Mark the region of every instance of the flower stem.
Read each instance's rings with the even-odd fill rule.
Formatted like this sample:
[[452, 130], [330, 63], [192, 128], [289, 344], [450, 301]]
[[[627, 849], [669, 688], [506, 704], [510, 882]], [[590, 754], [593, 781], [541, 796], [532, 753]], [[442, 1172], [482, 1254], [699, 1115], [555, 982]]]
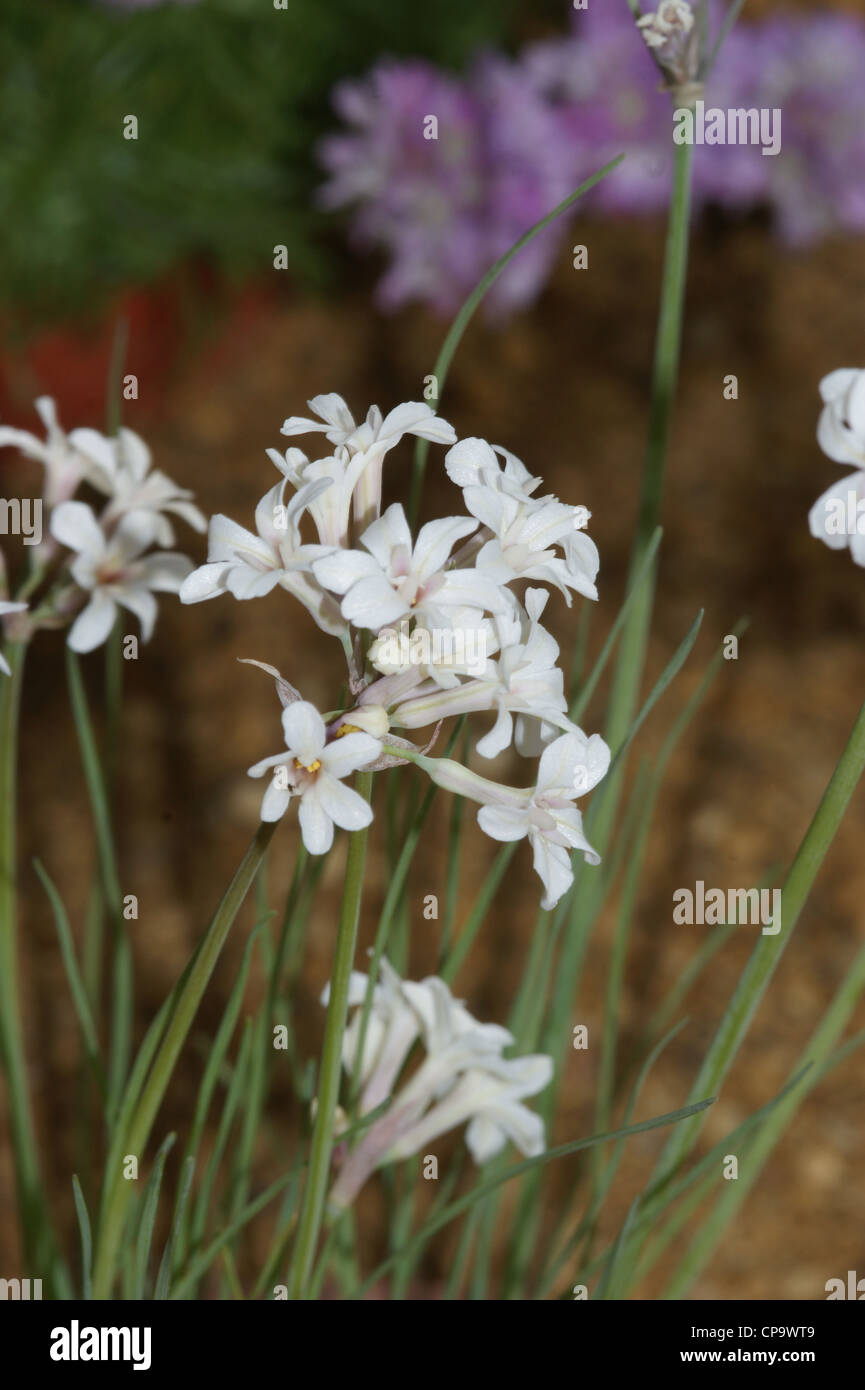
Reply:
[[[129, 1125], [122, 1149], [123, 1154], [131, 1154], [140, 1159], [184, 1043], [231, 926], [261, 865], [278, 822], [261, 824], [183, 977], [183, 982], [168, 1027]], [[103, 1204], [93, 1270], [92, 1298], [102, 1300], [110, 1297], [132, 1186], [124, 1176], [122, 1163], [117, 1163], [114, 1171], [106, 1174]]]
[[24, 1255], [34, 1276], [42, 1274], [43, 1205], [35, 1133], [28, 1091], [21, 1016], [17, 937], [16, 833], [18, 732], [25, 647], [12, 644], [8, 649], [11, 676], [0, 676], [0, 806], [2, 810], [2, 832], [0, 836], [0, 1049], [6, 1078], [18, 1201]]
[[[293, 1257], [289, 1294], [292, 1299], [303, 1299], [307, 1293], [319, 1234], [321, 1228], [330, 1173], [335, 1113], [339, 1091], [343, 1038], [347, 1016], [349, 984], [355, 952], [365, 864], [367, 832], [366, 827], [350, 835], [342, 904], [332, 973], [318, 1088], [317, 1104], [308, 1171]], [[357, 791], [368, 801], [371, 793], [372, 773], [360, 771], [356, 780]]]
[[[674, 145], [674, 180], [669, 215], [660, 306], [655, 349], [647, 447], [640, 503], [629, 571], [629, 590], [638, 578], [660, 517], [664, 472], [679, 368], [687, 270], [691, 194], [692, 146]], [[614, 753], [626, 737], [637, 703], [654, 600], [654, 580], [650, 577], [636, 596], [623, 629], [611, 692], [606, 737]]]

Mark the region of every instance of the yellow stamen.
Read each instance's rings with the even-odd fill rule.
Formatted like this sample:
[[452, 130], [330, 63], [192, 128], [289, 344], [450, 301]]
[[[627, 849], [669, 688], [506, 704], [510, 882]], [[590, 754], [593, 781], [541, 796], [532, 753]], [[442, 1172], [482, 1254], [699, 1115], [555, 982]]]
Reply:
[[304, 765], [299, 759], [295, 759], [295, 765], [300, 770], [305, 770], [311, 773], [318, 771], [321, 767], [321, 761], [316, 759], [310, 765]]
[[344, 723], [336, 732], [336, 737], [341, 737], [349, 733], [358, 732], [362, 732], [362, 730], [357, 726], [348, 723]]

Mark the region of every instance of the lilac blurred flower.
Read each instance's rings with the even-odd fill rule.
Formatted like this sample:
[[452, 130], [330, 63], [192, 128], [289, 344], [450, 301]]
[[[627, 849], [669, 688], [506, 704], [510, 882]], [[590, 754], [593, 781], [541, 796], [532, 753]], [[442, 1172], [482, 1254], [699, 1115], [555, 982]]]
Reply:
[[[485, 55], [461, 83], [421, 62], [383, 63], [364, 80], [344, 84], [335, 91], [336, 107], [351, 129], [324, 142], [320, 154], [330, 177], [321, 198], [328, 208], [352, 206], [354, 241], [384, 251], [389, 267], [378, 289], [384, 308], [421, 298], [443, 312], [451, 312], [498, 256], [587, 177], [624, 150], [625, 162], [587, 195], [583, 210], [618, 215], [651, 215], [667, 208], [672, 174], [671, 101], [662, 76], [625, 3], [605, 3], [572, 13], [570, 34], [530, 45], [516, 61]], [[781, 153], [768, 157], [758, 144], [703, 145], [694, 149], [694, 207], [715, 203], [732, 212], [768, 202], [775, 210], [778, 232], [787, 243], [804, 244], [836, 229], [865, 230], [865, 43], [865, 23], [848, 15], [782, 16], [759, 24], [739, 23], [728, 35], [702, 95], [707, 108], [782, 111]], [[521, 252], [493, 289], [493, 307], [505, 312], [530, 302], [541, 289], [561, 244], [563, 229], [556, 224]], [[720, 0], [708, 0], [709, 50], [727, 9]], [[437, 118], [437, 138], [429, 138], [428, 121]]]
[[[356, 205], [351, 235], [364, 249], [383, 248], [391, 260], [377, 292], [382, 306], [391, 309], [411, 299], [426, 299], [442, 312], [450, 310], [461, 286], [475, 279], [484, 263], [482, 216], [483, 184], [479, 113], [475, 99], [456, 81], [421, 61], [382, 62], [364, 80], [341, 83], [334, 91], [334, 104], [350, 132], [326, 138], [320, 146], [321, 161], [331, 176], [319, 195], [325, 208]], [[429, 117], [437, 120], [437, 139], [430, 138]]]
[[571, 35], [534, 44], [526, 50], [523, 61], [526, 73], [537, 91], [555, 110], [570, 150], [578, 182], [624, 151], [628, 155], [620, 169], [590, 192], [591, 207], [614, 213], [650, 213], [667, 206], [672, 159], [670, 135], [670, 101], [662, 86], [658, 69], [626, 6], [609, 4], [573, 14]]
[[[351, 232], [357, 245], [384, 249], [391, 261], [377, 291], [382, 306], [391, 309], [411, 299], [424, 299], [442, 312], [452, 311], [499, 255], [572, 189], [573, 161], [563, 126], [521, 66], [491, 55], [480, 60], [466, 86], [420, 61], [380, 63], [365, 80], [340, 84], [333, 101], [351, 131], [322, 141], [319, 155], [330, 176], [320, 195], [324, 207], [356, 206]], [[510, 309], [535, 297], [546, 276], [559, 239], [555, 233], [535, 240], [511, 265], [490, 296], [493, 308]]]
[[791, 245], [807, 244], [838, 229], [861, 233], [865, 225], [865, 23], [851, 15], [821, 13], [813, 16], [776, 17], [760, 25], [761, 71], [758, 105], [783, 109], [783, 143], [779, 158], [763, 161], [771, 166], [769, 191], [782, 237]]
[[[697, 147], [694, 152], [694, 201], [697, 208], [708, 202], [715, 202], [730, 211], [741, 211], [767, 199], [774, 157], [764, 156], [759, 146], [744, 143]], [[706, 107], [734, 110], [757, 108], [768, 104], [761, 93], [761, 76], [766, 62], [766, 50], [759, 27], [752, 24], [739, 24], [728, 34], [708, 81], [705, 96]], [[716, 34], [721, 22], [721, 11], [716, 4], [710, 7], [710, 35]]]
[[[477, 64], [470, 83], [480, 102], [485, 175], [484, 206], [485, 247], [477, 279], [532, 226], [572, 192], [579, 179], [568, 131], [558, 113], [543, 98], [525, 65], [488, 55]], [[562, 225], [552, 225], [519, 252], [490, 293], [494, 309], [510, 311], [534, 300], [547, 279], [565, 233]]]

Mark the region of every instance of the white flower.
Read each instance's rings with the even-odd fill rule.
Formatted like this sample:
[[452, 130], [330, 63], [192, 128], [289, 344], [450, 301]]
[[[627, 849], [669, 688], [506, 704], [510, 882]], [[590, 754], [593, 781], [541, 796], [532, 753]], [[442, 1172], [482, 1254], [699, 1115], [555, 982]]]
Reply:
[[[27, 610], [28, 605], [25, 603], [0, 600], [0, 619], [8, 614], [16, 613]], [[0, 650], [0, 672], [8, 676], [11, 672], [9, 665]]]
[[174, 543], [174, 532], [166, 513], [174, 514], [200, 533], [205, 531], [207, 523], [202, 513], [192, 502], [193, 492], [179, 487], [160, 470], [150, 471], [151, 454], [145, 442], [130, 429], [121, 428], [115, 437], [108, 437], [91, 428], [81, 428], [71, 431], [69, 441], [85, 461], [85, 475], [88, 482], [111, 499], [101, 519], [103, 526], [109, 526], [126, 514], [136, 511], [150, 512], [156, 519], [155, 542], [166, 548]]
[[329, 548], [347, 546], [352, 497], [364, 466], [363, 455], [351, 456], [346, 448], [338, 448], [333, 456], [311, 461], [299, 448], [291, 447], [281, 456], [277, 450], [268, 449], [267, 454], [276, 466], [298, 491], [309, 488], [309, 484], [326, 481], [328, 485], [312, 492], [305, 508], [316, 525], [320, 543]]
[[[330, 1197], [334, 1208], [348, 1206], [375, 1168], [418, 1152], [440, 1135], [466, 1123], [466, 1142], [476, 1163], [483, 1164], [500, 1152], [509, 1139], [527, 1156], [544, 1151], [543, 1121], [521, 1102], [545, 1088], [553, 1073], [552, 1059], [541, 1054], [506, 1060], [501, 1053], [515, 1042], [511, 1033], [497, 1024], [480, 1024], [437, 976], [418, 982], [404, 981], [383, 961], [381, 976], [373, 994], [361, 1070], [364, 1087], [360, 1110], [365, 1114], [392, 1095], [391, 1106], [369, 1127], [355, 1149], [347, 1155]], [[350, 1076], [357, 1065], [360, 1019], [368, 981], [364, 975], [352, 975], [349, 1003], [357, 1009], [346, 1032], [350, 1040], [342, 1055], [345, 1069]], [[427, 1052], [421, 1065], [401, 1088], [394, 1089], [404, 1063], [417, 1040]]]
[[[495, 537], [482, 546], [475, 559], [476, 568], [503, 585], [517, 578], [537, 580], [555, 585], [570, 603], [569, 588], [574, 589], [591, 599], [597, 599], [595, 580], [600, 566], [596, 545], [583, 530], [587, 514], [584, 508], [563, 504], [554, 497], [534, 499], [523, 494], [503, 472], [496, 473], [481, 472], [481, 481], [464, 486], [463, 495], [467, 508]], [[557, 544], [564, 549], [564, 559], [555, 553]]]
[[[557, 665], [559, 650], [557, 642], [539, 621], [548, 598], [547, 590], [528, 589], [526, 593], [528, 632], [524, 640], [502, 645], [502, 652], [493, 664], [497, 682], [494, 699], [498, 714], [494, 728], [477, 743], [477, 750], [483, 757], [493, 758], [510, 746], [514, 731], [513, 713], [521, 714], [524, 720], [541, 721], [542, 735], [548, 740], [552, 729], [573, 729], [567, 713], [563, 673]], [[517, 745], [524, 744], [524, 735]]]
[[832, 461], [865, 469], [865, 369], [847, 368], [834, 371], [823, 378], [819, 387], [824, 406], [818, 422], [818, 444]]
[[457, 438], [452, 426], [434, 414], [429, 405], [421, 402], [406, 402], [396, 407], [383, 418], [378, 405], [371, 406], [363, 423], [358, 425], [342, 397], [334, 393], [315, 397], [307, 403], [319, 420], [292, 416], [284, 422], [281, 432], [290, 436], [314, 431], [323, 432], [330, 443], [346, 450], [350, 458], [359, 457], [359, 464], [354, 493], [354, 514], [358, 523], [364, 527], [380, 514], [382, 464], [385, 454], [398, 445], [404, 435], [409, 434], [437, 443], [452, 444]]
[[855, 564], [865, 566], [865, 369], [839, 369], [829, 374], [819, 383], [824, 406], [819, 419], [817, 435], [820, 448], [835, 462], [853, 466], [857, 471], [847, 474], [828, 489], [816, 502], [809, 513], [809, 527], [812, 535], [834, 550], [849, 547]]
[[325, 722], [311, 703], [300, 700], [283, 708], [282, 719], [287, 751], [262, 760], [249, 769], [249, 776], [262, 777], [266, 771], [277, 770], [262, 801], [261, 818], [265, 821], [278, 821], [285, 812], [292, 796], [300, 797], [299, 818], [304, 843], [310, 854], [322, 854], [331, 848], [335, 824], [352, 832], [371, 823], [372, 811], [368, 802], [355, 791], [341, 784], [343, 778], [374, 761], [381, 751], [380, 741], [363, 732], [349, 732], [328, 742]]
[[542, 480], [538, 477], [533, 477], [523, 463], [514, 455], [498, 446], [493, 447], [483, 439], [471, 437], [460, 441], [451, 448], [445, 458], [445, 468], [452, 481], [462, 488], [481, 485], [496, 480], [500, 481], [504, 489], [516, 497], [527, 498], [537, 489]]
[[501, 1151], [509, 1139], [528, 1158], [544, 1151], [544, 1126], [541, 1118], [521, 1103], [524, 1098], [537, 1094], [548, 1085], [554, 1071], [551, 1057], [539, 1054], [510, 1060], [496, 1056], [480, 1057], [478, 1066], [466, 1069], [444, 1099], [395, 1142], [387, 1157], [398, 1159], [420, 1151], [439, 1136], [467, 1122], [466, 1142], [477, 1165], [485, 1163]]
[[395, 503], [359, 537], [365, 550], [339, 550], [313, 564], [314, 575], [325, 588], [344, 596], [341, 607], [344, 618], [356, 626], [376, 631], [410, 613], [425, 613], [443, 626], [448, 625], [447, 610], [454, 607], [469, 607], [498, 612], [510, 606], [510, 599], [493, 580], [471, 568], [445, 569], [454, 543], [475, 531], [478, 523], [470, 518], [449, 517], [425, 523], [414, 542], [401, 504]]
[[[460, 686], [460, 677], [468, 675], [478, 678], [493, 670], [487, 657], [499, 647], [494, 626], [479, 608], [453, 607], [444, 616], [448, 626], [440, 627], [421, 611], [413, 625], [404, 616], [397, 627], [385, 626], [367, 650], [367, 659], [386, 677], [414, 671], [414, 685], [429, 682], [431, 688], [452, 689]], [[489, 708], [487, 703], [476, 708]]]
[[[377, 1107], [390, 1095], [398, 1075], [414, 1043], [421, 1034], [422, 1024], [418, 1013], [404, 990], [403, 982], [386, 959], [382, 959], [378, 979], [374, 987], [364, 1040], [363, 1059], [358, 1061], [364, 1003], [368, 986], [368, 976], [352, 971], [349, 987], [348, 1006], [357, 1010], [350, 1018], [343, 1036], [342, 1060], [346, 1074], [353, 1078], [356, 1067], [362, 1091], [359, 1100], [359, 1114], [365, 1114]], [[326, 1006], [330, 997], [329, 982], [321, 995], [321, 1003]]]
[[125, 607], [139, 618], [144, 642], [150, 638], [158, 609], [152, 593], [160, 591], [177, 593], [192, 566], [189, 558], [177, 553], [156, 552], [147, 556], [142, 553], [155, 541], [159, 523], [152, 513], [136, 511], [123, 516], [115, 529], [107, 538], [90, 507], [79, 501], [66, 501], [57, 506], [51, 515], [51, 532], [60, 543], [77, 553], [69, 572], [77, 584], [93, 596], [73, 624], [67, 637], [68, 645], [78, 653], [93, 650], [107, 639], [117, 617], [117, 604]]
[[[405, 728], [421, 728], [445, 718], [495, 708], [498, 715], [493, 729], [476, 743], [481, 756], [492, 759], [510, 746], [514, 733], [514, 713], [536, 727], [539, 720], [541, 741], [535, 757], [558, 730], [574, 728], [567, 716], [563, 674], [556, 664], [559, 646], [538, 621], [548, 598], [547, 590], [528, 589], [526, 595], [528, 613], [519, 616], [505, 615], [496, 619], [496, 626], [502, 634], [501, 649], [497, 660], [488, 660], [482, 676], [441, 690], [430, 682], [411, 692], [394, 710], [392, 723]], [[518, 745], [521, 752], [527, 745], [527, 729], [520, 728]]]
[[83, 476], [84, 461], [58, 423], [55, 404], [51, 397], [43, 396], [35, 400], [35, 408], [45, 426], [46, 434], [45, 441], [26, 431], [0, 426], [0, 447], [7, 446], [17, 447], [24, 456], [42, 463], [45, 469], [44, 500], [50, 508], [71, 497], [76, 490]]
[[374, 448], [384, 453], [395, 447], [406, 433], [440, 443], [454, 443], [456, 436], [453, 427], [434, 413], [428, 404], [409, 401], [398, 406], [383, 417], [378, 406], [371, 406], [363, 423], [357, 425], [344, 399], [335, 393], [318, 396], [308, 401], [309, 408], [319, 420], [294, 416], [285, 420], [280, 433], [290, 436], [311, 432], [323, 432], [333, 445], [347, 447], [350, 453], [367, 453]]
[[487, 834], [498, 841], [512, 841], [528, 836], [534, 855], [534, 867], [546, 889], [542, 904], [545, 909], [553, 908], [573, 882], [571, 850], [580, 849], [588, 863], [597, 865], [601, 860], [584, 835], [581, 813], [573, 802], [600, 781], [609, 768], [610, 754], [607, 745], [598, 734], [587, 739], [580, 729], [563, 735], [548, 746], [541, 755], [536, 785], [526, 805], [486, 804], [478, 811], [478, 823]]
[[284, 481], [276, 485], [260, 500], [255, 513], [256, 535], [220, 513], [211, 517], [209, 528], [208, 562], [189, 575], [180, 592], [181, 601], [188, 604], [209, 600], [229, 591], [237, 600], [248, 600], [266, 595], [279, 585], [294, 595], [309, 611], [324, 631], [338, 636], [346, 630], [338, 606], [312, 577], [312, 561], [328, 553], [328, 547], [302, 543], [299, 527], [302, 514], [330, 486], [327, 478], [308, 483], [298, 491], [287, 506], [283, 505]]

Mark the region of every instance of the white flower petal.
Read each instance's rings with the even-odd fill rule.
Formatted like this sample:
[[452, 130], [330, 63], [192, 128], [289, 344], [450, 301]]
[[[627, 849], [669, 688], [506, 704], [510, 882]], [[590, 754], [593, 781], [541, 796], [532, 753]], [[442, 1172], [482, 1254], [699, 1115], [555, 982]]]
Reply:
[[304, 844], [309, 854], [318, 855], [326, 853], [331, 847], [334, 835], [333, 822], [322, 807], [312, 788], [302, 796], [299, 809], [299, 820]]
[[333, 554], [313, 562], [312, 568], [314, 576], [323, 587], [336, 594], [346, 594], [351, 587], [362, 579], [380, 574], [380, 569], [375, 559], [368, 553], [356, 550], [336, 550]]
[[116, 605], [113, 599], [103, 591], [96, 591], [85, 608], [77, 617], [68, 634], [67, 643], [72, 650], [81, 653], [88, 652], [96, 648], [106, 641], [113, 627], [117, 611]]
[[330, 774], [336, 778], [343, 778], [373, 761], [381, 754], [381, 744], [379, 740], [364, 732], [352, 732], [329, 742], [320, 755], [321, 759]]
[[285, 707], [282, 712], [282, 723], [287, 747], [304, 766], [309, 766], [320, 759], [325, 745], [326, 732], [324, 722], [318, 710], [308, 701], [298, 700]]
[[477, 817], [481, 829], [492, 838], [499, 841], [514, 841], [524, 838], [529, 830], [528, 811], [516, 808], [493, 805], [480, 806]]
[[409, 604], [396, 593], [384, 575], [379, 574], [362, 580], [354, 585], [342, 601], [341, 610], [346, 620], [359, 627], [375, 631], [387, 624], [395, 621], [409, 610]]
[[370, 824], [373, 818], [372, 808], [367, 800], [328, 772], [321, 772], [317, 778], [315, 788], [315, 797], [324, 812], [337, 825], [349, 831], [356, 831]]
[[59, 504], [51, 514], [50, 527], [52, 535], [63, 545], [72, 550], [99, 559], [105, 554], [106, 542], [104, 535], [91, 508], [85, 503], [78, 501], [67, 501]]
[[157, 615], [157, 606], [155, 598], [148, 590], [142, 587], [133, 587], [119, 587], [113, 590], [113, 595], [118, 603], [133, 613], [139, 619], [142, 641], [147, 642], [151, 638]]
[[180, 601], [185, 604], [196, 603], [217, 597], [228, 591], [222, 582], [228, 566], [226, 562], [217, 562], [203, 565], [193, 570], [184, 580], [179, 591]]
[[449, 450], [444, 460], [446, 472], [453, 482], [463, 488], [479, 484], [484, 473], [494, 476], [500, 472], [500, 465], [492, 448], [485, 440], [478, 438], [468, 438], [460, 441]]
[[389, 571], [394, 550], [401, 548], [405, 554], [406, 560], [412, 553], [412, 537], [402, 504], [394, 503], [386, 509], [382, 516], [367, 527], [360, 538], [363, 544], [375, 559], [382, 570]]
[[291, 795], [290, 789], [286, 786], [278, 785], [275, 778], [269, 783], [262, 800], [260, 815], [262, 821], [270, 823], [280, 820], [289, 806]]
[[447, 517], [426, 523], [420, 530], [414, 548], [412, 560], [412, 571], [424, 579], [428, 579], [439, 571], [443, 569], [456, 542], [470, 535], [477, 529], [478, 523], [475, 518]]

